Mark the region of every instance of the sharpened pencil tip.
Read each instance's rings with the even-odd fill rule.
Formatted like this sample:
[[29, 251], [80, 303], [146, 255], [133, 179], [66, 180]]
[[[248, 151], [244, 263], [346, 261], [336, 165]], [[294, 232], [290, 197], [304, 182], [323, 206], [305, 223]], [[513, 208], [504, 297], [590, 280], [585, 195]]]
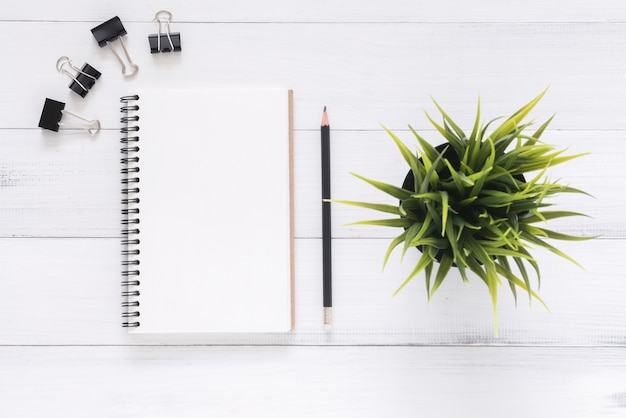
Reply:
[[327, 112], [326, 107], [325, 105], [324, 108], [322, 117], [322, 121], [321, 125], [323, 126], [327, 126], [329, 125]]

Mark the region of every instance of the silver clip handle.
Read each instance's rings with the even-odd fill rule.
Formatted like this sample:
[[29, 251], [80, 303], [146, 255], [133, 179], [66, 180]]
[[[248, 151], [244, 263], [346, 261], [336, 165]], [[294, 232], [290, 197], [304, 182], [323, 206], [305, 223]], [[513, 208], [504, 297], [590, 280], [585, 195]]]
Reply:
[[161, 28], [162, 22], [165, 26], [166, 30], [166, 35], [168, 39], [170, 45], [171, 51], [174, 51], [174, 47], [172, 39], [171, 40], [170, 24], [172, 17], [171, 12], [165, 10], [161, 10], [156, 13], [154, 20], [153, 18], [153, 23], [156, 23], [158, 27], [157, 38], [157, 47], [158, 51], [161, 51]]
[[131, 76], [137, 73], [139, 69], [139, 66], [133, 63], [123, 41], [123, 36], [118, 37], [118, 38], [122, 47], [122, 49], [126, 58], [127, 63], [125, 63], [121, 56], [118, 53], [111, 43], [112, 42], [106, 41], [107, 45], [111, 50], [121, 65], [122, 67], [122, 74], [127, 77]]
[[82, 74], [96, 81], [96, 77], [84, 72], [79, 68], [75, 66], [71, 60], [66, 56], [62, 56], [57, 60], [56, 67], [58, 72], [65, 75], [69, 77], [80, 86], [83, 90], [87, 91], [88, 89], [77, 79], [76, 75], [68, 71], [65, 67], [67, 66], [69, 67], [78, 73]]
[[72, 116], [85, 122], [85, 124], [59, 122], [58, 125], [68, 128], [72, 128], [81, 129], [86, 131], [92, 136], [99, 132], [100, 128], [101, 128], [100, 121], [95, 119], [91, 120], [78, 115], [72, 112], [66, 110], [62, 110], [63, 115], [67, 114]]

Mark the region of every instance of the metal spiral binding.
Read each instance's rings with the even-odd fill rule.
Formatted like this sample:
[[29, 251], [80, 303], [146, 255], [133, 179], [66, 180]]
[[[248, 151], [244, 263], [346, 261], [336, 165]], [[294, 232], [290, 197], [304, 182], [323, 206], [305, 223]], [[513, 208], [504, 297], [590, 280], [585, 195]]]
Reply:
[[140, 210], [138, 206], [139, 202], [139, 159], [138, 155], [139, 149], [139, 136], [135, 134], [140, 129], [138, 125], [139, 117], [136, 113], [140, 109], [136, 103], [139, 99], [139, 95], [122, 96], [120, 101], [124, 104], [119, 110], [126, 115], [119, 120], [124, 126], [119, 130], [123, 135], [121, 139], [121, 152], [123, 156], [121, 160], [122, 208], [122, 253], [122, 297], [123, 319], [122, 326], [131, 328], [141, 326], [138, 318], [140, 314], [139, 309], [140, 303], [138, 299], [140, 282], [137, 278], [140, 274], [139, 266], [140, 244], [139, 236], [140, 232], [138, 227]]

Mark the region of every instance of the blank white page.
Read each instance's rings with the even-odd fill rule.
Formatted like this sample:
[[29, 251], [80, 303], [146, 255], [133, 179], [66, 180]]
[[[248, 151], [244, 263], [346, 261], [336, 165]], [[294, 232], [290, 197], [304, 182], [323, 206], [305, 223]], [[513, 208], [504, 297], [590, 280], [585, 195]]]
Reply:
[[290, 90], [282, 89], [171, 89], [156, 88], [137, 91], [139, 110], [139, 172], [140, 246], [139, 327], [130, 330], [134, 333], [246, 332], [282, 332], [290, 330], [293, 324], [292, 288], [291, 173], [291, 146]]

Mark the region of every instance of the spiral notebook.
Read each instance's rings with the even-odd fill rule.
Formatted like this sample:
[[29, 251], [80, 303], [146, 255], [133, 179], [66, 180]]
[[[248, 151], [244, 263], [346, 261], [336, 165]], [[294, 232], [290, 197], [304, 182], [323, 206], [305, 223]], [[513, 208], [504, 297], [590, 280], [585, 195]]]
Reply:
[[285, 89], [216, 89], [144, 88], [122, 98], [122, 137], [123, 249], [123, 326], [133, 333], [285, 332], [294, 327], [293, 278], [293, 164], [292, 91]]

